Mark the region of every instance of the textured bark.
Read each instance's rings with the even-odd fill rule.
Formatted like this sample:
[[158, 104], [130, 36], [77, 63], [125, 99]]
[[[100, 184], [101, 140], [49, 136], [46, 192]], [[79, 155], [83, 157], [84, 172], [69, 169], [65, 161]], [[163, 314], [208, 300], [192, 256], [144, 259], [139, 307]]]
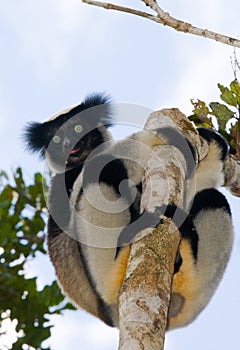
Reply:
[[235, 196], [240, 197], [240, 165], [239, 161], [237, 161], [235, 157], [229, 155], [225, 162], [224, 172], [225, 176], [225, 188], [229, 190], [231, 194]]
[[[148, 229], [142, 232], [137, 236], [137, 240], [132, 246], [126, 278], [122, 288], [119, 300], [120, 320], [120, 349], [132, 350], [139, 349], [163, 349], [172, 281], [175, 258], [180, 239], [178, 231], [175, 226], [169, 219], [165, 219], [163, 223], [156, 230]], [[144, 189], [142, 199], [142, 207], [151, 211], [162, 203], [173, 202], [181, 206], [183, 195], [183, 184], [185, 161], [181, 153], [173, 147], [165, 145], [155, 150], [159, 158], [154, 157], [150, 158], [146, 168], [146, 172], [149, 176], [144, 179]], [[166, 191], [162, 190], [164, 187]]]

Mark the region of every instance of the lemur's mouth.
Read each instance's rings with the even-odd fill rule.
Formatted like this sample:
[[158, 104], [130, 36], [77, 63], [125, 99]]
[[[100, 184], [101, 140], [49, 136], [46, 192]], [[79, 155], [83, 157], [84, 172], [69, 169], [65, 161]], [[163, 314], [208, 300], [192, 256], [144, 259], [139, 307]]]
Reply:
[[72, 155], [74, 155], [80, 151], [80, 148], [75, 148], [77, 149], [72, 149], [69, 154]]

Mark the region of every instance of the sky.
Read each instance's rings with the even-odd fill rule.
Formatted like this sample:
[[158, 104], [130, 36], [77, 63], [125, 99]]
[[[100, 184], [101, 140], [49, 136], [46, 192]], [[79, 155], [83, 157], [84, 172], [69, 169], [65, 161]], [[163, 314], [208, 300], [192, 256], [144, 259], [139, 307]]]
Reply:
[[[144, 124], [144, 116], [135, 112], [138, 105], [141, 110], [150, 111], [168, 107], [177, 107], [187, 115], [191, 114], [190, 98], [199, 98], [207, 102], [218, 100], [218, 93], [217, 83], [228, 84], [234, 79], [230, 57], [234, 55], [231, 47], [205, 39], [181, 33], [147, 20], [122, 13], [108, 11], [82, 4], [80, 0], [9, 0], [0, 2], [0, 42], [1, 46], [0, 63], [0, 129], [1, 159], [0, 168], [11, 173], [18, 165], [23, 167], [26, 179], [31, 180], [34, 172], [43, 170], [43, 164], [38, 158], [25, 153], [20, 135], [25, 124], [30, 120], [41, 121], [67, 107], [78, 103], [89, 93], [95, 91], [105, 91], [111, 94], [115, 103], [133, 106], [133, 115], [128, 111], [128, 121], [139, 126]], [[233, 253], [223, 280], [209, 305], [194, 323], [185, 328], [169, 332], [166, 338], [166, 350], [207, 349], [211, 348], [220, 350], [228, 348], [235, 349], [239, 342], [240, 280], [240, 222], [239, 217], [240, 201], [224, 191], [231, 205], [235, 229], [235, 239]], [[56, 325], [52, 331], [52, 338], [45, 343], [50, 345], [52, 350], [65, 350], [69, 348], [76, 350], [108, 350], [117, 349], [118, 333], [82, 311], [66, 311], [63, 316], [56, 316], [53, 320]], [[239, 37], [239, 20], [240, 4], [238, 0], [200, 0], [193, 2], [189, 0], [168, 1], [162, 0], [160, 6], [172, 15], [196, 25], [230, 35]], [[28, 275], [39, 275], [39, 286], [50, 283], [55, 276], [47, 256], [28, 263]], [[140, 0], [133, 0], [130, 5], [146, 10]], [[129, 6], [130, 1], [113, 1], [120, 4]], [[118, 138], [122, 130], [117, 129], [114, 132]], [[236, 52], [240, 58], [240, 52]]]

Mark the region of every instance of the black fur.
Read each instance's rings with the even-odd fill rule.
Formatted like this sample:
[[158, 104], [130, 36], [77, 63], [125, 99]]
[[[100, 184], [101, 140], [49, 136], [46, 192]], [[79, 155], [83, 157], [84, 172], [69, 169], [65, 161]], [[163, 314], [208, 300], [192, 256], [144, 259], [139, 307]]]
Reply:
[[[175, 205], [171, 204], [165, 206], [164, 215], [167, 217], [171, 218], [180, 231], [182, 238], [184, 238], [188, 240], [190, 244], [192, 250], [192, 254], [195, 260], [195, 262], [197, 261], [198, 247], [198, 241], [199, 239], [198, 234], [195, 227], [194, 222], [195, 212], [194, 214], [191, 210], [189, 214], [187, 213], [183, 210]], [[204, 203], [200, 203], [203, 205], [199, 207], [199, 211], [203, 209], [204, 209]]]
[[83, 189], [90, 183], [104, 183], [113, 188], [118, 195], [126, 199], [130, 203], [134, 200], [128, 183], [123, 181], [129, 179], [127, 170], [122, 160], [114, 157], [110, 154], [104, 154], [93, 158], [93, 159], [85, 164], [83, 180]]
[[158, 135], [162, 136], [166, 141], [169, 145], [173, 146], [179, 149], [183, 155], [185, 159], [186, 165], [186, 173], [185, 178], [188, 179], [190, 178], [192, 174], [195, 169], [196, 158], [196, 154], [195, 150], [193, 146], [177, 129], [170, 127], [162, 127], [164, 128], [160, 128], [156, 129]]
[[230, 207], [225, 197], [222, 193], [217, 190], [213, 188], [209, 188], [197, 193], [192, 204], [191, 209], [190, 211], [194, 218], [202, 209], [207, 210], [222, 209], [226, 211], [231, 217], [231, 212]]
[[47, 144], [46, 132], [45, 123], [31, 122], [29, 123], [28, 123], [25, 129], [23, 137], [27, 146], [27, 149], [32, 152], [40, 152], [41, 159], [42, 158], [44, 158], [45, 148], [46, 142]]
[[74, 117], [76, 117], [79, 113], [81, 120], [91, 125], [94, 129], [100, 121], [105, 127], [109, 127], [113, 125], [113, 117], [112, 119], [113, 110], [111, 102], [111, 98], [109, 96], [102, 93], [95, 93], [97, 94], [92, 94], [86, 97], [86, 99], [80, 104], [74, 107], [67, 112], [60, 115], [55, 119], [52, 120], [46, 123], [59, 123], [59, 126], [63, 125], [67, 121]]
[[[165, 206], [164, 215], [172, 219], [178, 228], [183, 238], [189, 240], [191, 246], [193, 257], [197, 263], [198, 247], [198, 243], [199, 237], [194, 224], [194, 220], [199, 213], [204, 210], [208, 210], [221, 209], [226, 211], [231, 217], [231, 212], [230, 207], [224, 195], [220, 192], [214, 188], [210, 188], [197, 193], [194, 198], [189, 215], [181, 209], [174, 205], [169, 205]], [[179, 262], [178, 264], [178, 270], [180, 267]], [[164, 206], [162, 205], [161, 210], [162, 211]]]
[[174, 274], [175, 274], [179, 271], [182, 264], [183, 260], [179, 251], [178, 249], [177, 251], [174, 265]]
[[[80, 114], [79, 118], [87, 125], [89, 130], [97, 128], [99, 122], [103, 124], [105, 127], [109, 127], [113, 125], [112, 113], [112, 109], [110, 97], [108, 95], [97, 93], [88, 96], [85, 101], [73, 108], [69, 111], [60, 115], [55, 119], [42, 123], [32, 122], [28, 123], [24, 131], [23, 136], [28, 149], [33, 152], [39, 152], [43, 158], [45, 154], [45, 151], [49, 145], [52, 138], [60, 127], [67, 121], [76, 116]], [[96, 136], [93, 133], [92, 138], [96, 140]], [[98, 145], [103, 141], [99, 140]], [[99, 133], [97, 136], [99, 137]]]
[[201, 136], [209, 142], [212, 142], [213, 140], [218, 143], [220, 151], [220, 160], [224, 161], [227, 155], [229, 147], [225, 139], [217, 132], [210, 129], [200, 127], [196, 129], [198, 130], [200, 136]]
[[84, 114], [84, 118], [88, 118], [90, 117], [94, 119], [92, 120], [98, 123], [99, 121], [103, 123], [105, 127], [109, 127], [113, 125], [113, 120], [112, 116], [113, 114], [113, 110], [111, 102], [111, 98], [110, 96], [103, 93], [93, 93], [95, 94], [88, 95], [82, 103], [74, 108], [66, 114], [66, 118], [70, 118], [81, 112], [94, 107], [97, 107], [97, 109], [92, 109], [92, 113], [90, 114]]
[[55, 236], [63, 232], [61, 230], [67, 229], [70, 219], [70, 205], [69, 198], [75, 181], [82, 169], [82, 167], [77, 167], [70, 170], [65, 173], [58, 174], [53, 177], [51, 182], [49, 198], [49, 214], [48, 231], [51, 236]]

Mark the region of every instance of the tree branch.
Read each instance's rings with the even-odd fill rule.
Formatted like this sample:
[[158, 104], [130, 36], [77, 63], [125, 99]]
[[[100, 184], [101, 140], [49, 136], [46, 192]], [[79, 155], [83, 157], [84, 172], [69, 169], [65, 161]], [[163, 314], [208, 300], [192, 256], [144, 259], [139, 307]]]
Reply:
[[153, 15], [143, 11], [136, 10], [131, 8], [103, 2], [91, 0], [82, 0], [82, 2], [95, 6], [110, 10], [114, 10], [128, 13], [143, 17], [156, 22], [170, 27], [178, 31], [191, 34], [198, 36], [204, 37], [212, 40], [220, 42], [227, 45], [240, 48], [240, 40], [218, 33], [204, 29], [196, 27], [189, 23], [178, 19], [173, 17], [168, 13], [162, 10], [162, 9], [158, 4], [156, 0], [141, 0], [153, 10], [157, 15]]
[[230, 155], [226, 159], [224, 168], [225, 182], [224, 186], [231, 194], [237, 197], [240, 197], [240, 164], [235, 157], [234, 157]]
[[[136, 350], [142, 349], [163, 350], [164, 346], [165, 332], [167, 325], [168, 308], [170, 300], [175, 259], [180, 240], [179, 232], [170, 219], [164, 219], [163, 223], [155, 230], [149, 229], [143, 231], [137, 235], [137, 239], [132, 245], [127, 269], [126, 278], [121, 289], [119, 300], [120, 346], [121, 350], [129, 349]], [[143, 182], [143, 192], [141, 200], [141, 208], [153, 212], [156, 207], [164, 203], [175, 203], [179, 208], [183, 206], [184, 181], [186, 166], [185, 159], [182, 153], [174, 147], [167, 145], [156, 147], [146, 166]], [[177, 128], [185, 130], [187, 121], [191, 129], [195, 130], [185, 116], [176, 109], [152, 112], [145, 125], [146, 129], [152, 131], [170, 124]], [[173, 120], [168, 116], [169, 111]], [[190, 130], [189, 134], [194, 133]]]
[[127, 7], [117, 5], [110, 3], [106, 3], [98, 1], [90, 0], [82, 0], [83, 3], [87, 3], [87, 4], [103, 8], [107, 10], [114, 10], [122, 12], [124, 12], [132, 14], [146, 18], [154, 21], [158, 22], [157, 17], [146, 12], [141, 11], [137, 10]]
[[[172, 224], [170, 219], [165, 219], [163, 223], [155, 230], [147, 229], [137, 235], [137, 241], [132, 245], [127, 270], [126, 278], [121, 289], [119, 300], [120, 344], [120, 350], [138, 350], [142, 349], [163, 350], [164, 346], [165, 332], [167, 324], [167, 318], [170, 299], [175, 259], [180, 240], [180, 236], [176, 227]], [[173, 202], [177, 205], [182, 205], [183, 191], [183, 184], [185, 161], [182, 154], [174, 147], [166, 145], [155, 149], [155, 155], [150, 158], [147, 164], [145, 173], [147, 175], [143, 182], [142, 208], [153, 211], [156, 205], [160, 206], [163, 203]], [[169, 191], [162, 191], [164, 187]]]

